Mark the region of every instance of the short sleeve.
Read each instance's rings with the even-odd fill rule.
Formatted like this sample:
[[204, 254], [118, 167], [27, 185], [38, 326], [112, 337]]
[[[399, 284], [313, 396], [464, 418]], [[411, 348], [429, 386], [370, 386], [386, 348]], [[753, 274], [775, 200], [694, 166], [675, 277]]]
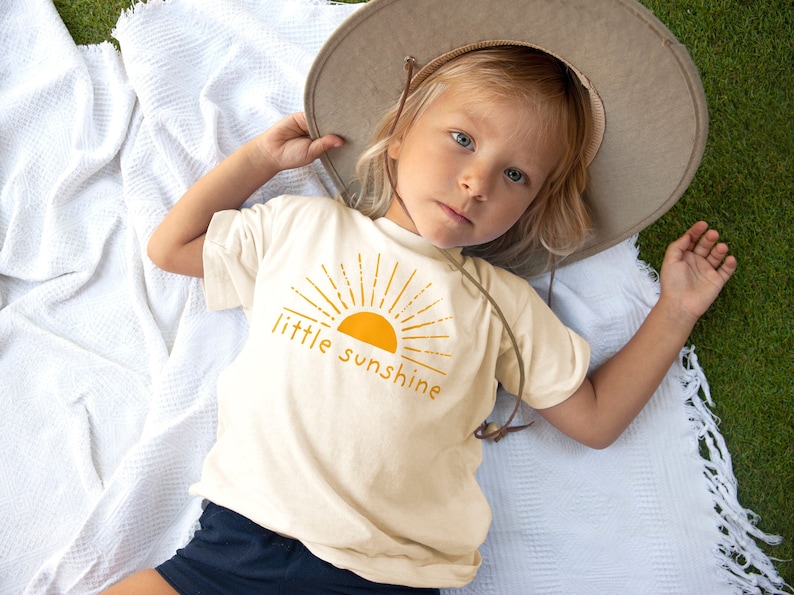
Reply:
[[260, 263], [263, 259], [270, 243], [273, 214], [267, 203], [239, 210], [222, 211], [215, 213], [208, 228], [203, 249], [204, 288], [207, 307], [212, 310], [219, 310], [237, 307], [250, 308], [253, 303], [255, 285]]
[[[534, 408], [544, 409], [561, 403], [579, 388], [586, 377], [590, 361], [590, 347], [586, 340], [564, 325], [531, 288], [527, 301], [511, 326], [519, 344], [525, 372], [525, 384], [521, 399]], [[497, 378], [507, 390], [518, 395], [519, 383], [518, 361], [508, 334], [505, 330], [497, 366]]]

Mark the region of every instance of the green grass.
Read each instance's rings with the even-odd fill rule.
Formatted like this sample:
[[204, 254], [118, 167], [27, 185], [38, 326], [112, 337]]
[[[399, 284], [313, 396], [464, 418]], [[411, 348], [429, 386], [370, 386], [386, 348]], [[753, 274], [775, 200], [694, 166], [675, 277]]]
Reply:
[[131, 7], [131, 0], [53, 0], [54, 5], [70, 32], [76, 43], [81, 44], [88, 44], [99, 43], [106, 40], [113, 41], [110, 34], [122, 10]]
[[[740, 268], [715, 305], [697, 326], [691, 338], [708, 377], [723, 432], [732, 455], [741, 504], [759, 514], [761, 530], [784, 535], [784, 545], [764, 548], [771, 557], [789, 561], [776, 563], [779, 571], [790, 584], [794, 584], [794, 397], [792, 274], [793, 263], [791, 244], [794, 221], [790, 202], [794, 192], [794, 130], [792, 126], [794, 77], [792, 39], [794, 28], [794, 3], [789, 0], [642, 0], [687, 46], [702, 75], [710, 110], [710, 134], [703, 163], [687, 193], [667, 215], [640, 235], [641, 256], [658, 269], [667, 244], [700, 218], [719, 229], [739, 260]], [[95, 43], [108, 39], [121, 10], [130, 6], [129, 0], [55, 0], [55, 5], [77, 43]]]
[[706, 219], [719, 229], [739, 260], [740, 268], [710, 312], [701, 321], [691, 337], [710, 383], [722, 429], [731, 453], [739, 486], [740, 502], [760, 515], [760, 529], [784, 535], [784, 545], [764, 548], [769, 555], [787, 561], [776, 564], [786, 581], [794, 585], [794, 490], [794, 365], [794, 327], [792, 233], [794, 226], [791, 199], [794, 194], [794, 129], [790, 121], [794, 110], [794, 55], [791, 33], [794, 29], [794, 4], [789, 0], [750, 1], [746, 0], [642, 0], [686, 45], [700, 70], [709, 104], [710, 134], [702, 166], [688, 192], [667, 215], [640, 235], [642, 257], [658, 267], [667, 240], [683, 231], [691, 220]]

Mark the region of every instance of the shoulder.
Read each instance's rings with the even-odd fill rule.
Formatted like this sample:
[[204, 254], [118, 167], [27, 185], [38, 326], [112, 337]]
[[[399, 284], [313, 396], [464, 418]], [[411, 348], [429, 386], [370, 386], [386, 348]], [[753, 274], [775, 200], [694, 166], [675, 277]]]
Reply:
[[523, 303], [528, 300], [532, 302], [544, 302], [527, 280], [507, 270], [493, 265], [479, 257], [469, 257], [465, 265], [488, 292], [499, 302], [503, 299], [515, 303]]
[[219, 220], [218, 226], [225, 224], [240, 226], [256, 234], [258, 229], [262, 233], [279, 235], [295, 230], [304, 230], [309, 232], [314, 228], [351, 217], [358, 213], [339, 202], [327, 197], [319, 196], [280, 195], [263, 202], [251, 205], [238, 210], [223, 211], [215, 214], [214, 218]]
[[270, 246], [286, 247], [309, 240], [315, 245], [319, 242], [335, 242], [341, 238], [353, 240], [372, 227], [372, 220], [341, 202], [322, 196], [281, 195], [243, 210], [251, 213], [242, 213], [242, 219], [249, 219], [255, 223], [249, 227], [251, 235], [259, 235], [265, 238]]
[[327, 217], [344, 217], [359, 213], [336, 200], [323, 196], [282, 195], [273, 198], [264, 203], [253, 205], [253, 209], [270, 209], [279, 214], [292, 214], [299, 213], [310, 216]]
[[538, 329], [551, 329], [568, 330], [528, 280], [478, 258], [473, 258], [466, 266], [469, 271], [481, 285], [480, 290], [492, 298], [492, 313], [499, 318], [501, 323], [523, 332], [535, 334]]

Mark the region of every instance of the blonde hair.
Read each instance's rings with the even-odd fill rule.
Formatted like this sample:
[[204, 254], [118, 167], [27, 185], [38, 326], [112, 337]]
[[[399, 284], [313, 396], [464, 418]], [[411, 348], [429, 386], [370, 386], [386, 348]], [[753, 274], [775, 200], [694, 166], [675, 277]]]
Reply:
[[503, 235], [485, 244], [465, 248], [464, 253], [483, 258], [493, 264], [522, 275], [532, 256], [547, 255], [547, 266], [556, 257], [563, 257], [576, 251], [584, 242], [590, 229], [590, 218], [582, 196], [587, 182], [585, 155], [591, 122], [588, 92], [561, 61], [539, 50], [517, 46], [499, 46], [469, 52], [444, 64], [419, 84], [408, 97], [396, 124], [398, 105], [393, 106], [383, 117], [372, 144], [358, 162], [357, 173], [361, 186], [359, 194], [347, 200], [350, 206], [373, 218], [384, 216], [391, 203], [393, 192], [386, 168], [394, 169], [395, 163], [388, 155], [389, 146], [394, 140], [402, 138], [430, 104], [452, 86], [484, 101], [493, 100], [514, 102], [530, 106], [545, 124], [541, 134], [559, 134], [557, 141], [562, 150], [562, 159], [545, 182], [537, 196], [515, 224]]

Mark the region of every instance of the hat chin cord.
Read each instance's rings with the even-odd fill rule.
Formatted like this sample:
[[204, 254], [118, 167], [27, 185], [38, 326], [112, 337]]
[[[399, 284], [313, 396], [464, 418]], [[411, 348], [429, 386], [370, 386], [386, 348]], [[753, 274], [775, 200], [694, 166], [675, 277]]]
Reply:
[[[527, 424], [510, 426], [519, 410], [525, 382], [524, 362], [515, 336], [501, 309], [495, 300], [476, 278], [463, 267], [447, 250], [436, 247], [457, 270], [470, 282], [475, 286], [491, 305], [508, 333], [517, 360], [519, 375], [519, 382], [515, 405], [505, 424], [501, 426], [494, 422], [483, 421], [481, 425], [474, 431], [474, 436], [479, 439], [491, 439], [497, 443], [508, 434], [528, 428], [534, 421]], [[393, 134], [410, 90], [416, 59], [411, 56], [405, 56], [404, 61], [407, 74], [407, 79], [393, 123], [389, 132], [389, 137]], [[384, 152], [385, 171], [394, 196], [412, 224], [413, 220], [404, 202], [398, 193], [389, 162], [388, 153]]]

